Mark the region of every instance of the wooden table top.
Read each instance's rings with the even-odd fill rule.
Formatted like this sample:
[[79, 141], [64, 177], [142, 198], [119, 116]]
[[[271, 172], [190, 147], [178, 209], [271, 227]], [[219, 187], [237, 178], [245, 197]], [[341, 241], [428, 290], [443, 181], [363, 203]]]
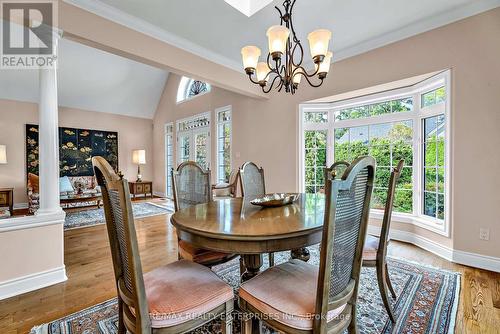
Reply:
[[221, 240], [227, 240], [258, 241], [283, 239], [311, 234], [322, 230], [324, 215], [324, 194], [301, 194], [295, 203], [281, 207], [271, 208], [263, 208], [256, 206], [241, 198], [234, 198], [214, 201], [205, 204], [201, 204], [176, 212], [171, 219], [172, 224], [180, 231], [194, 235], [208, 237]]

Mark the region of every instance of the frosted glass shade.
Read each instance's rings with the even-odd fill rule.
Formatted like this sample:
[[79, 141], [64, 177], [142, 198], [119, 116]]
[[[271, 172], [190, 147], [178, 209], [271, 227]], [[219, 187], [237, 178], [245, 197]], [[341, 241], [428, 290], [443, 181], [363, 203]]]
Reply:
[[333, 53], [331, 52], [327, 52], [327, 53], [323, 60], [320, 64], [319, 67], [318, 74], [323, 74], [323, 76], [327, 76], [326, 75], [329, 71], [331, 65], [331, 61], [333, 56]]
[[331, 31], [324, 29], [318, 29], [308, 34], [309, 45], [310, 47], [311, 56], [316, 63], [317, 63], [321, 56], [326, 56], [328, 51], [329, 43], [332, 35]]
[[286, 44], [290, 33], [289, 29], [283, 26], [279, 25], [275, 25], [270, 27], [267, 31], [268, 42], [269, 46], [269, 51], [272, 55], [283, 54], [286, 49]]
[[267, 81], [267, 77], [269, 73], [270, 69], [267, 64], [266, 62], [259, 62], [257, 65], [257, 74], [256, 72], [257, 77], [257, 81], [261, 82], [265, 82]]
[[134, 165], [135, 164], [146, 164], [146, 154], [145, 150], [134, 150], [133, 153], [132, 157]]
[[297, 85], [300, 84], [301, 80], [303, 75], [299, 73], [303, 73], [302, 69], [300, 68], [299, 68], [294, 71], [295, 73], [292, 79], [293, 83]]
[[254, 46], [247, 46], [241, 49], [243, 64], [245, 70], [250, 69], [255, 69], [257, 66], [258, 61], [261, 54], [261, 50], [258, 47]]
[[7, 164], [7, 160], [6, 147], [5, 145], [0, 145], [0, 164]]

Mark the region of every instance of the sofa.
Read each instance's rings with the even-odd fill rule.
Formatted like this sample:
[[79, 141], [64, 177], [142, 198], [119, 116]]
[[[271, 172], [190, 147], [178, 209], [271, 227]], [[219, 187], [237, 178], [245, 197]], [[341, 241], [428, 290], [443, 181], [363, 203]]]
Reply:
[[[61, 206], [64, 208], [100, 205], [100, 201], [101, 191], [94, 176], [77, 176], [73, 177], [64, 177], [60, 178], [60, 190], [65, 190], [60, 192]], [[39, 209], [39, 178], [36, 174], [28, 173], [27, 191], [29, 212], [34, 213]], [[62, 189], [61, 186], [65, 180], [67, 183], [68, 179], [70, 184], [70, 188], [66, 187]], [[86, 198], [90, 197], [94, 199], [91, 201], [85, 200], [79, 201], [78, 198]], [[67, 200], [71, 198], [71, 202]]]

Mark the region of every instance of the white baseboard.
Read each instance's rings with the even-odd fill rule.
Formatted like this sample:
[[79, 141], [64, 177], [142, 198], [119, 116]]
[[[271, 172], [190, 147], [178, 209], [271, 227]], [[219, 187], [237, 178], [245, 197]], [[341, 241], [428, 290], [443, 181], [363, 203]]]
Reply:
[[156, 196], [165, 198], [166, 196], [166, 194], [162, 192], [159, 192], [155, 191], [154, 190], [153, 195]]
[[23, 209], [27, 209], [29, 207], [28, 203], [15, 203], [13, 207], [15, 209], [13, 210]]
[[15, 296], [28, 292], [66, 281], [67, 279], [65, 268], [65, 266], [29, 275], [2, 282], [0, 282], [0, 300], [1, 300]]
[[[390, 229], [390, 236], [391, 239], [410, 243], [449, 261], [472, 267], [498, 272], [500, 272], [500, 258], [461, 251], [447, 247], [429, 239], [410, 232], [393, 229]], [[380, 235], [381, 228], [373, 225], [368, 225], [368, 234]]]

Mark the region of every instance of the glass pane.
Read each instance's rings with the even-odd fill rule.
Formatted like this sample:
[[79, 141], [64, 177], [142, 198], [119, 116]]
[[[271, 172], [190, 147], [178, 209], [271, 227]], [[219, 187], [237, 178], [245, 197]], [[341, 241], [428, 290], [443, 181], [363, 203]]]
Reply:
[[425, 141], [437, 140], [436, 139], [437, 135], [438, 121], [438, 117], [432, 117], [424, 119], [424, 127]]
[[304, 115], [304, 122], [307, 123], [327, 123], [328, 121], [328, 112], [305, 112]]
[[413, 179], [412, 177], [413, 171], [411, 167], [404, 167], [402, 171], [399, 179], [397, 183], [396, 184], [396, 188], [401, 189], [407, 189], [411, 190], [413, 187]]
[[437, 169], [435, 168], [425, 168], [424, 174], [424, 178], [425, 190], [435, 192], [436, 190], [436, 181]]
[[358, 141], [359, 142], [354, 143], [350, 145], [350, 151], [349, 162], [351, 162], [357, 158], [361, 156], [367, 156], [369, 152], [369, 146], [365, 145]]
[[373, 116], [382, 115], [391, 113], [391, 102], [384, 102], [380, 103], [371, 105], [370, 111], [370, 115]]
[[445, 101], [446, 97], [446, 94], [445, 87], [440, 87], [442, 88], [437, 89], [435, 93], [436, 93], [436, 103], [440, 103]]
[[338, 143], [348, 143], [349, 141], [349, 128], [337, 128], [339, 129], [335, 129], [335, 142]]
[[352, 144], [358, 142], [363, 143], [361, 144], [367, 145], [368, 143], [368, 126], [362, 126], [360, 127], [356, 127], [350, 128], [350, 143]]
[[436, 103], [435, 94], [435, 93], [436, 92], [432, 91], [422, 95], [422, 107], [427, 107], [432, 105]]
[[375, 188], [374, 189], [372, 194], [371, 205], [372, 209], [377, 209], [384, 210], [387, 196], [387, 189]]
[[400, 122], [394, 123], [391, 130], [390, 131], [389, 135], [390, 139], [393, 143], [396, 142], [401, 142], [412, 143], [413, 139], [413, 130], [412, 121], [403, 121], [405, 122]]
[[376, 167], [375, 182], [375, 187], [381, 188], [387, 188], [389, 184], [390, 175], [392, 170], [388, 167], [378, 167], [377, 169]]
[[377, 166], [382, 166], [389, 167], [391, 162], [391, 150], [389, 145], [385, 145], [383, 146], [371, 146], [369, 152], [370, 155], [375, 158], [376, 162], [377, 162]]
[[398, 212], [407, 213], [412, 213], [413, 211], [413, 199], [412, 194], [414, 193], [410, 190], [403, 190], [399, 189], [395, 191], [395, 196], [393, 205], [394, 211]]
[[412, 144], [406, 143], [398, 143], [393, 145], [392, 150], [393, 148], [392, 161], [392, 166], [395, 167], [399, 162], [402, 158], [404, 161], [404, 165], [407, 166], [412, 166], [413, 164], [413, 149]]
[[208, 135], [206, 134], [200, 134], [195, 136], [195, 146], [196, 144], [195, 151], [196, 155], [195, 157], [195, 161], [206, 170], [208, 168], [207, 159], [207, 141]]
[[441, 194], [438, 194], [437, 196], [438, 201], [437, 206], [437, 218], [440, 219], [444, 219], [445, 211], [445, 196]]
[[349, 144], [348, 142], [346, 143], [336, 143], [335, 146], [335, 160], [338, 161], [350, 161], [349, 152]]
[[438, 176], [437, 191], [440, 193], [444, 193], [445, 174], [445, 172], [444, 168], [438, 168]]
[[391, 102], [391, 106], [392, 110], [393, 113], [410, 111], [413, 110], [413, 99], [411, 98], [406, 98], [397, 100]]
[[436, 194], [434, 193], [424, 192], [424, 214], [432, 217], [436, 217]]
[[389, 135], [393, 127], [391, 123], [386, 123], [384, 124], [380, 124], [370, 125], [369, 129], [370, 145], [387, 145], [390, 143], [389, 139]]

